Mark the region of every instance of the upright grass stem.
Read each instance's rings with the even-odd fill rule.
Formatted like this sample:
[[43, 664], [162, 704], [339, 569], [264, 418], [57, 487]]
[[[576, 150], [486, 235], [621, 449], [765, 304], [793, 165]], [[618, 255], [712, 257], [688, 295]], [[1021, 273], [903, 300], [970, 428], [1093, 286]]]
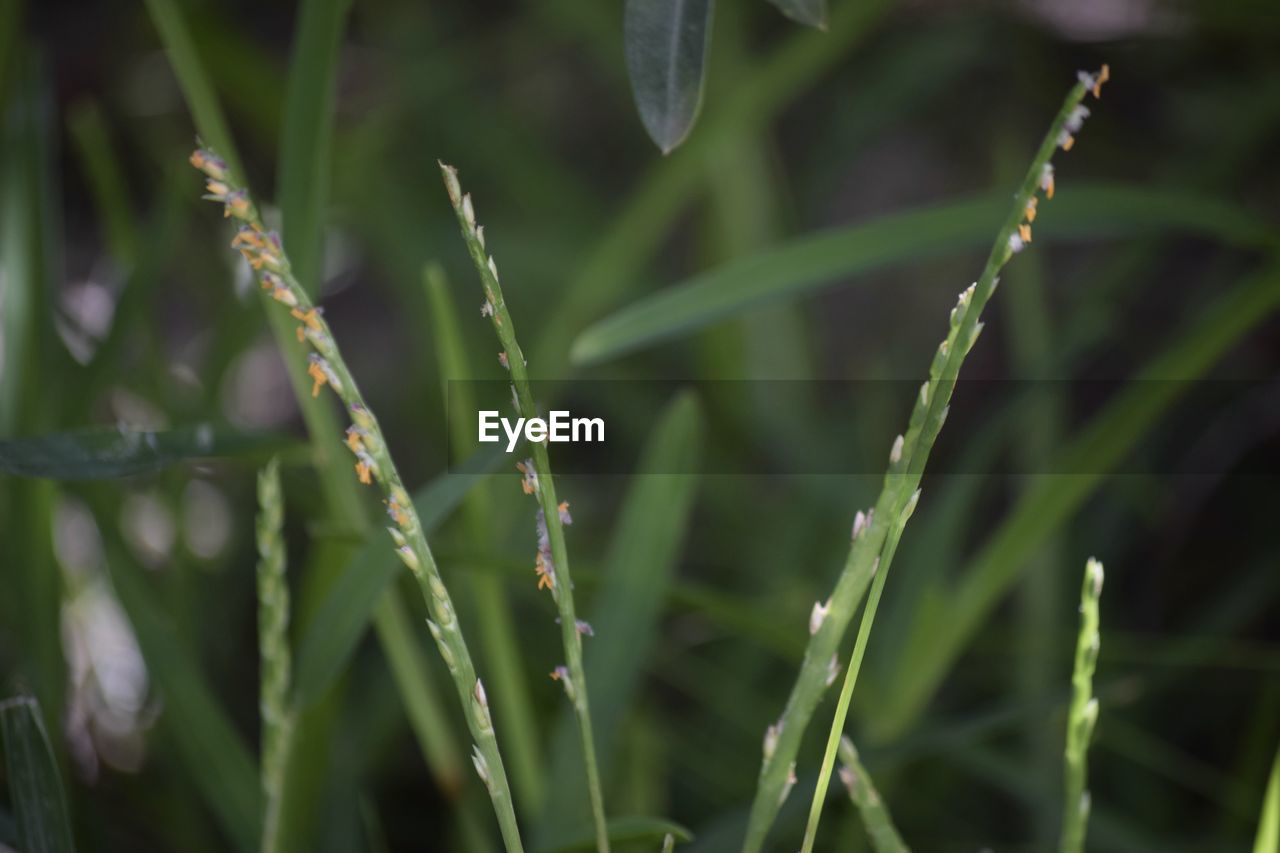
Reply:
[[[598, 851], [608, 853], [609, 843], [582, 657], [582, 634], [585, 626], [576, 617], [569, 564], [564, 536], [564, 525], [568, 519], [567, 504], [558, 503], [546, 443], [533, 441], [531, 445], [532, 463], [521, 463], [525, 491], [534, 495], [539, 503], [538, 529], [539, 539], [538, 569], [540, 586], [548, 586], [559, 611], [561, 633], [566, 656], [566, 671], [557, 670], [552, 676], [561, 681], [574, 709], [579, 725]], [[519, 415], [529, 418], [537, 417], [539, 411], [532, 393], [526, 362], [515, 334], [514, 325], [503, 295], [495, 263], [485, 247], [483, 227], [477, 225], [471, 197], [462, 193], [455, 168], [440, 164], [446, 188], [458, 219], [466, 246], [480, 277], [485, 299], [481, 312], [490, 318], [502, 348], [500, 360], [511, 374], [514, 401]]]
[[295, 277], [277, 234], [267, 232], [247, 191], [236, 182], [226, 164], [213, 152], [201, 149], [192, 154], [192, 164], [209, 176], [207, 198], [224, 204], [224, 213], [241, 224], [232, 243], [253, 267], [264, 290], [299, 322], [297, 337], [311, 348], [307, 371], [313, 382], [312, 397], [326, 385], [331, 386], [345, 405], [352, 422], [346, 433], [346, 446], [356, 457], [355, 472], [361, 483], [380, 486], [393, 525], [388, 528], [397, 552], [417, 581], [433, 619], [428, 624], [457, 689], [467, 724], [476, 743], [472, 761], [488, 789], [508, 851], [523, 851], [505, 769], [500, 755], [485, 690], [477, 676], [450, 597], [444, 584], [411, 499], [403, 485], [375, 416], [367, 407], [324, 318]]
[[[873, 509], [855, 521], [849, 554], [829, 601], [815, 605], [810, 621], [811, 636], [799, 674], [781, 718], [767, 729], [764, 744], [764, 755], [744, 844], [745, 853], [758, 853], [794, 779], [795, 757], [810, 719], [833, 675], [840, 642], [862, 596], [878, 570], [880, 588], [889, 569], [897, 535], [917, 497], [917, 490], [930, 452], [944, 422], [962, 363], [981, 331], [980, 314], [996, 289], [1000, 269], [1029, 242], [1040, 189], [1051, 199], [1055, 182], [1051, 159], [1058, 146], [1068, 151], [1088, 111], [1081, 104], [1090, 91], [1097, 97], [1102, 83], [1110, 76], [1106, 66], [1096, 75], [1080, 72], [1077, 84], [1069, 91], [1014, 197], [1012, 208], [996, 238], [980, 278], [962, 293], [951, 315], [949, 332], [934, 356], [927, 381], [922, 385], [906, 431], [894, 441], [882, 490]], [[834, 759], [830, 740], [806, 834], [806, 847], [811, 846]], [[856, 648], [842, 693], [851, 692], [862, 652]], [[878, 589], [864, 612], [862, 638], [874, 620]], [[834, 736], [843, 730], [847, 699], [832, 726]]]
[[273, 458], [259, 474], [258, 483], [259, 514], [257, 524], [257, 544], [259, 555], [257, 575], [260, 671], [261, 779], [264, 801], [261, 847], [262, 853], [273, 853], [280, 849], [280, 819], [288, 751], [294, 720], [288, 705], [291, 659], [287, 635], [289, 616], [289, 594], [285, 576], [286, 556], [282, 533], [283, 521], [283, 503], [277, 458]]
[[1083, 581], [1080, 604], [1081, 618], [1072, 678], [1072, 698], [1070, 703], [1065, 746], [1063, 819], [1060, 849], [1063, 853], [1078, 853], [1083, 850], [1091, 804], [1087, 784], [1087, 752], [1097, 720], [1099, 704], [1093, 693], [1092, 682], [1100, 646], [1099, 617], [1099, 601], [1104, 579], [1103, 565], [1092, 557], [1087, 564]]

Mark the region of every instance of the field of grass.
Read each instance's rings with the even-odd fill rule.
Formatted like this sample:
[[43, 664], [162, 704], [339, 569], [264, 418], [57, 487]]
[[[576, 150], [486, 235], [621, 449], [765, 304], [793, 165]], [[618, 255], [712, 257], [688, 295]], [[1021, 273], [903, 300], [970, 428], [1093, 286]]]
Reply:
[[[1280, 851], [1280, 214], [1280, 16], [1263, 3], [897, 3], [881, 0], [491, 0], [472, 3], [160, 0], [63, 4], [0, 0], [0, 851], [762, 851]], [[604, 444], [478, 443], [476, 410], [529, 418], [560, 408], [607, 423]]]

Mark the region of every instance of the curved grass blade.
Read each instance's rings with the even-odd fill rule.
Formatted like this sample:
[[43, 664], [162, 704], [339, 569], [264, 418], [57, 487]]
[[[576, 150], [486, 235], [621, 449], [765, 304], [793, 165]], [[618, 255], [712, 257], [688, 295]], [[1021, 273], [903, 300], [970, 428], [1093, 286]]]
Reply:
[[707, 50], [710, 38], [714, 0], [626, 0], [624, 31], [626, 62], [634, 98], [646, 131], [664, 154], [670, 153], [687, 137], [697, 117], [703, 94]]
[[787, 17], [801, 24], [825, 30], [827, 25], [827, 0], [768, 0]]
[[287, 449], [295, 440], [278, 434], [246, 433], [227, 427], [205, 423], [168, 430], [142, 431], [121, 428], [94, 428], [0, 441], [0, 472], [18, 476], [63, 480], [95, 480], [119, 478], [152, 472], [185, 461], [263, 454]]
[[[295, 686], [295, 703], [305, 707], [322, 697], [349, 658], [368, 624], [375, 607], [401, 568], [391, 549], [380, 537], [361, 548], [318, 607], [300, 644]], [[493, 471], [505, 456], [499, 447], [480, 451], [456, 471], [441, 476], [416, 493], [413, 501], [425, 533], [430, 533], [454, 510], [474, 484], [483, 476]]]
[[[984, 244], [998, 227], [1009, 206], [1007, 196], [996, 194], [933, 205], [807, 236], [709, 270], [630, 305], [587, 328], [574, 342], [571, 357], [576, 364], [598, 363], [673, 337], [688, 333], [761, 304], [798, 297], [850, 277]], [[1229, 245], [1251, 248], [1274, 247], [1275, 232], [1251, 213], [1227, 201], [1190, 193], [1155, 190], [1134, 186], [1104, 184], [1064, 188], [1054, 199], [1054, 215], [1037, 224], [1037, 240], [1128, 236], [1166, 231], [1180, 231], [1207, 236]]]
[[0, 732], [3, 736], [8, 782], [16, 818], [19, 848], [27, 853], [70, 853], [74, 851], [65, 796], [57, 766], [37, 701], [29, 697], [19, 697], [0, 703]]
[[[610, 819], [607, 824], [607, 834], [611, 844], [631, 846], [640, 844], [667, 843], [666, 839], [670, 838], [673, 845], [675, 841], [687, 843], [694, 839], [692, 832], [684, 826], [662, 818], [644, 817], [622, 817]], [[560, 845], [548, 848], [546, 853], [580, 853], [596, 849], [594, 832]]]
[[282, 214], [282, 239], [289, 248], [295, 275], [310, 293], [317, 294], [320, 282], [324, 207], [327, 202], [332, 154], [332, 125], [334, 106], [334, 87], [342, 35], [351, 0], [306, 0], [299, 9], [294, 53], [289, 74], [278, 162], [280, 174], [277, 195]]
[[[604, 566], [603, 579], [591, 617], [594, 633], [585, 667], [588, 682], [592, 685], [593, 713], [603, 772], [608, 777], [613, 743], [641, 677], [673, 579], [683, 537], [689, 525], [698, 483], [697, 476], [641, 474], [635, 477], [625, 499]], [[701, 453], [704, 424], [697, 398], [688, 392], [670, 402], [644, 448], [637, 471], [687, 471]], [[572, 771], [577, 758], [572, 721], [563, 717], [556, 731], [548, 808], [545, 813], [543, 831], [554, 846], [557, 827], [585, 822], [586, 792], [580, 775]]]
[[1258, 827], [1252, 853], [1266, 853], [1280, 849], [1280, 750], [1278, 750], [1272, 766], [1260, 814]]

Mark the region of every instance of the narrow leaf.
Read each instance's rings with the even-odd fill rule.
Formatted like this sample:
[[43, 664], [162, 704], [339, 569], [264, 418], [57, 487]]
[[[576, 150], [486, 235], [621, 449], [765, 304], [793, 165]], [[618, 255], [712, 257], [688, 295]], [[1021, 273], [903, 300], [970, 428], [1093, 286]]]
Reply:
[[[572, 358], [578, 364], [597, 363], [700, 328], [762, 304], [792, 299], [854, 276], [986, 244], [1009, 206], [1006, 193], [933, 205], [807, 236], [709, 270], [628, 306], [585, 330], [573, 345]], [[1263, 247], [1275, 243], [1269, 228], [1246, 210], [1217, 199], [1176, 191], [1158, 191], [1126, 185], [1095, 185], [1065, 188], [1043, 207], [1036, 225], [1036, 241], [1096, 237], [1111, 238], [1166, 231], [1177, 231], [1204, 235], [1232, 246]]]
[[[319, 606], [301, 643], [297, 657], [296, 698], [299, 705], [304, 707], [322, 696], [350, 656], [368, 624], [381, 596], [402, 568], [386, 541], [380, 535], [360, 549]], [[492, 471], [505, 456], [499, 448], [480, 451], [458, 470], [435, 479], [414, 496], [414, 504], [425, 532], [429, 533], [452, 511], [480, 478]]]
[[2, 732], [9, 786], [16, 817], [19, 848], [26, 853], [71, 853], [74, 849], [70, 831], [65, 795], [48, 736], [42, 720], [38, 703], [32, 698], [20, 697], [0, 703], [0, 728]]
[[775, 6], [787, 17], [801, 24], [825, 30], [827, 25], [827, 0], [768, 0]]
[[624, 31], [626, 60], [634, 97], [643, 123], [650, 136], [665, 155], [685, 141], [700, 108], [704, 82], [706, 55], [710, 37], [714, 0], [628, 0], [625, 10]]
[[230, 428], [204, 423], [163, 431], [144, 431], [108, 427], [87, 429], [0, 441], [0, 471], [12, 475], [63, 480], [92, 480], [118, 478], [156, 471], [179, 462], [263, 453], [286, 448], [292, 440], [280, 435], [241, 432]]

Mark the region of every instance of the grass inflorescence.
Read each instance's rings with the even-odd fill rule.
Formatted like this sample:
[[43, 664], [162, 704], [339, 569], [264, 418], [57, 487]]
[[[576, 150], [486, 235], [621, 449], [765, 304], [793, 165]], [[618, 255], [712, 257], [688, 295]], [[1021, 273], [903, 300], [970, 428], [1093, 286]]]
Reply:
[[190, 162], [208, 177], [206, 198], [222, 204], [225, 216], [238, 222], [233, 244], [253, 269], [262, 288], [300, 323], [295, 330], [299, 341], [310, 345], [307, 371], [313, 382], [312, 397], [328, 386], [344, 403], [351, 421], [346, 433], [346, 445], [354, 457], [354, 474], [362, 484], [379, 486], [392, 524], [387, 528], [397, 553], [419, 585], [432, 617], [428, 625], [457, 689], [467, 723], [474, 740], [473, 764], [489, 792], [508, 851], [523, 850], [506, 773], [492, 722], [486, 691], [476, 672], [451, 599], [425, 537], [417, 512], [391, 457], [377, 419], [366, 403], [342, 356], [320, 308], [314, 305], [294, 276], [279, 235], [266, 229], [247, 190], [236, 183], [225, 163], [211, 150], [197, 149]]
[[1087, 95], [1100, 96], [1100, 87], [1110, 76], [1106, 65], [1096, 74], [1080, 72], [1051, 125], [1014, 197], [1012, 207], [994, 242], [980, 278], [961, 293], [950, 316], [949, 331], [936, 352], [909, 419], [908, 428], [893, 441], [883, 487], [874, 507], [854, 519], [850, 552], [830, 599], [815, 606], [810, 622], [810, 638], [799, 675], [781, 717], [766, 733], [764, 757], [749, 820], [744, 849], [753, 853], [760, 850], [777, 813], [794, 783], [796, 757], [803, 735], [819, 700], [834, 678], [840, 642], [862, 596], [875, 578], [828, 741], [806, 828], [804, 851], [812, 849], [849, 701], [879, 599], [900, 534], [919, 498], [919, 485], [930, 452], [943, 425], [963, 361], [982, 331], [981, 314], [996, 289], [1000, 269], [1031, 242], [1040, 191], [1050, 200], [1056, 188], [1052, 157], [1057, 149], [1070, 150], [1088, 111], [1082, 104]]
[[1092, 558], [1086, 564], [1080, 600], [1080, 625], [1074, 660], [1072, 679], [1072, 696], [1069, 709], [1064, 760], [1064, 795], [1062, 828], [1060, 850], [1064, 853], [1078, 853], [1083, 850], [1091, 806], [1091, 798], [1087, 785], [1087, 752], [1098, 717], [1099, 703], [1093, 692], [1092, 682], [1100, 649], [1099, 602], [1104, 580], [1103, 564]]
[[[535, 562], [539, 589], [547, 588], [556, 603], [567, 663], [552, 672], [552, 677], [561, 683], [577, 717], [581, 738], [597, 847], [603, 853], [610, 850], [582, 654], [582, 637], [593, 630], [576, 615], [564, 527], [572, 523], [568, 502], [557, 499], [547, 446], [542, 442], [531, 442], [531, 458], [518, 464], [524, 492], [538, 500], [535, 529], [538, 541]], [[471, 195], [462, 193], [455, 168], [441, 163], [440, 168], [449, 197], [453, 204], [468, 252], [481, 279], [484, 298], [480, 313], [490, 319], [500, 343], [499, 361], [512, 377], [512, 403], [520, 417], [537, 418], [539, 410], [530, 384], [526, 361], [515, 333], [514, 323], [504, 298], [495, 261], [486, 249], [483, 226], [477, 224]]]

